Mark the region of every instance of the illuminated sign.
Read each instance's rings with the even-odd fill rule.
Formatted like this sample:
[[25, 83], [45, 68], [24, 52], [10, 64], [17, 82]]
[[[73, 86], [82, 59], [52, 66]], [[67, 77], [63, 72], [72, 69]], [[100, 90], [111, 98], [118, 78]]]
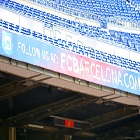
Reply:
[[[59, 117], [61, 118], [53, 118], [53, 121], [54, 125], [58, 126], [65, 127], [73, 129], [78, 129], [82, 130], [84, 122], [80, 121], [67, 119], [63, 118]], [[85, 124], [88, 125], [90, 124]]]
[[48, 69], [54, 71], [68, 75], [74, 77], [81, 79], [82, 79], [95, 83], [107, 86], [113, 88], [118, 89], [140, 95], [140, 74], [136, 72], [130, 71], [126, 69], [119, 67], [106, 63], [89, 58], [54, 46], [27, 36], [25, 36], [13, 33], [10, 32], [5, 30], [1, 30], [0, 33], [0, 55], [6, 56], [14, 59], [28, 63]]
[[74, 121], [70, 120], [65, 120], [65, 126], [70, 128], [74, 128]]

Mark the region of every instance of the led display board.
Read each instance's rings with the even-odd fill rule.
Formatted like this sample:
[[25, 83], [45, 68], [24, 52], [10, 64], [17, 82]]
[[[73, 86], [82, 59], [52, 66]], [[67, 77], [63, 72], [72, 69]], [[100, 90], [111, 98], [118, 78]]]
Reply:
[[110, 64], [106, 63], [90, 58], [77, 54], [73, 52], [62, 49], [58, 47], [52, 45], [37, 39], [31, 38], [31, 37], [18, 34], [1, 29], [0, 32], [0, 55], [1, 55], [17, 60], [28, 63], [47, 69], [70, 76], [74, 77], [88, 81], [98, 84], [104, 85], [109, 87], [140, 95], [140, 74], [136, 72], [132, 71]]

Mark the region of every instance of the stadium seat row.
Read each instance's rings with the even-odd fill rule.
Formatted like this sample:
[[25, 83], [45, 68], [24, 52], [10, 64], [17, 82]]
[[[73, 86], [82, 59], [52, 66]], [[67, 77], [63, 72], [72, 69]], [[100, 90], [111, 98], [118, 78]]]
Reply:
[[140, 0], [127, 0], [128, 2], [129, 3], [140, 10]]
[[18, 13], [28, 17], [42, 21], [45, 25], [46, 27], [50, 28], [54, 26], [59, 26], [66, 29], [80, 34], [84, 36], [91, 37], [89, 38], [101, 39], [105, 41], [107, 43], [117, 44], [118, 46], [122, 46], [125, 48], [138, 52], [140, 52], [140, 34], [129, 33], [121, 32], [122, 31], [109, 30], [109, 34], [105, 31], [98, 27], [91, 26], [86, 24], [86, 23], [84, 24], [66, 19], [53, 14], [52, 14], [42, 11], [36, 9], [10, 0], [0, 0], [0, 4], [4, 7], [8, 8], [8, 9], [13, 11], [18, 12]]
[[[81, 13], [84, 11], [86, 13], [91, 13], [98, 16], [100, 19], [104, 19], [107, 21], [108, 18], [113, 17], [118, 17], [123, 20], [128, 21], [132, 21], [136, 23], [140, 23], [140, 14], [139, 10], [136, 9], [128, 4], [127, 3], [126, 1], [122, 0], [95, 0], [97, 1], [89, 0], [58, 0], [57, 2], [53, 0], [46, 1], [45, 3], [40, 0], [32, 0], [32, 1], [37, 3], [40, 4], [51, 7], [51, 8], [56, 9], [62, 12], [65, 12], [69, 14], [70, 9], [75, 9], [81, 11]], [[69, 8], [69, 10], [65, 11], [62, 8], [63, 6]], [[81, 14], [79, 14], [79, 16], [83, 17], [85, 15]], [[55, 4], [59, 4], [59, 8], [58, 5], [56, 8]], [[133, 4], [135, 1], [139, 1], [138, 0], [134, 0]], [[93, 18], [94, 20], [94, 17]]]
[[132, 60], [121, 57], [114, 55], [112, 55], [108, 53], [96, 50], [90, 47], [86, 46], [82, 46], [72, 42], [68, 42], [65, 40], [61, 40], [63, 39], [57, 38], [57, 39], [49, 37], [44, 34], [38, 33], [40, 32], [33, 31], [29, 29], [22, 27], [19, 26], [12, 23], [7, 22], [3, 20], [0, 20], [0, 27], [11, 31], [20, 34], [32, 37], [33, 38], [41, 40], [45, 42], [53, 45], [54, 46], [61, 47], [59, 48], [65, 49], [69, 51], [83, 55], [87, 57], [91, 58], [104, 62], [108, 63], [121, 67], [131, 70], [133, 70], [139, 72], [140, 72], [140, 62], [132, 61]]

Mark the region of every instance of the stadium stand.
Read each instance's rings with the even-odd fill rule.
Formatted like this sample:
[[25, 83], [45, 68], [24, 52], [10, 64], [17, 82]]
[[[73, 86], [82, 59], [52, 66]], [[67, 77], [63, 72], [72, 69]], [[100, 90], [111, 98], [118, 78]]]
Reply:
[[65, 49], [69, 51], [83, 55], [97, 60], [108, 63], [119, 66], [120, 67], [134, 71], [139, 72], [140, 72], [140, 62], [133, 61], [129, 59], [124, 58], [119, 56], [112, 55], [108, 53], [103, 52], [98, 50], [96, 50], [90, 47], [85, 46], [81, 46], [76, 44], [72, 42], [70, 42], [66, 43], [66, 40], [63, 40], [59, 38], [57, 39], [52, 38], [38, 32], [34, 31], [31, 30], [23, 27], [21, 27], [12, 23], [2, 20], [0, 20], [0, 27], [11, 31], [13, 32], [20, 33], [20, 34], [29, 36], [39, 40], [53, 45], [54, 46], [61, 47], [59, 48]]
[[[111, 17], [119, 18], [124, 21], [132, 22], [138, 24], [140, 23], [140, 12], [129, 4], [128, 5], [128, 1], [122, 0], [108, 0], [104, 1], [102, 0], [94, 1], [94, 2], [91, 0], [66, 0], [68, 1], [62, 0], [52, 0], [48, 1], [38, 0], [29, 0], [38, 4], [47, 6], [48, 7], [52, 7], [50, 8], [56, 9], [62, 12], [66, 12], [68, 14], [72, 14], [76, 16], [80, 16], [84, 18], [89, 18], [94, 20], [97, 19], [103, 24], [101, 25], [105, 24], [106, 27], [106, 22], [108, 22]], [[132, 0], [131, 2], [136, 4], [137, 6], [139, 2], [139, 0]], [[77, 12], [74, 11], [78, 10], [77, 11]], [[57, 3], [57, 7], [56, 5]], [[92, 16], [89, 16], [90, 15]]]
[[139, 10], [140, 10], [140, 1], [138, 0], [127, 0], [127, 2], [131, 4], [133, 6]]
[[[107, 43], [114, 44], [120, 47], [121, 47], [138, 52], [140, 52], [140, 34], [123, 32], [121, 31], [109, 30], [109, 32], [108, 32], [104, 30], [103, 31], [101, 27], [97, 27], [77, 22], [66, 19], [53, 14], [42, 11], [39, 10], [32, 7], [27, 6], [14, 1], [8, 0], [0, 0], [0, 5], [3, 7], [13, 11], [19, 14], [23, 15], [27, 17], [34, 18], [32, 19], [38, 20], [44, 23], [44, 24], [47, 28], [51, 28], [54, 26], [58, 26], [77, 33], [81, 34], [82, 36], [86, 36], [92, 38], [99, 39], [101, 42], [102, 40], [105, 41]], [[139, 21], [139, 14], [138, 12], [137, 20]], [[133, 9], [132, 7], [133, 11], [136, 11]], [[82, 1], [81, 3], [78, 4], [82, 4]], [[97, 13], [96, 13], [97, 15], [99, 14]], [[103, 14], [102, 17], [104, 17]], [[132, 15], [134, 14], [129, 14]], [[106, 15], [105, 17], [107, 17]], [[128, 17], [129, 19], [129, 16]], [[130, 19], [131, 21], [131, 18]]]

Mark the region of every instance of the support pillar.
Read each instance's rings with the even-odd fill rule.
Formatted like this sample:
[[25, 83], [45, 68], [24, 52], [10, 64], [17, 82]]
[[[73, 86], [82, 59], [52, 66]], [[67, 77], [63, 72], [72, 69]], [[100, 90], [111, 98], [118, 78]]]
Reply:
[[0, 140], [16, 140], [16, 128], [12, 127], [4, 126], [5, 127], [0, 127]]
[[9, 140], [16, 140], [16, 128], [14, 127], [9, 127]]

